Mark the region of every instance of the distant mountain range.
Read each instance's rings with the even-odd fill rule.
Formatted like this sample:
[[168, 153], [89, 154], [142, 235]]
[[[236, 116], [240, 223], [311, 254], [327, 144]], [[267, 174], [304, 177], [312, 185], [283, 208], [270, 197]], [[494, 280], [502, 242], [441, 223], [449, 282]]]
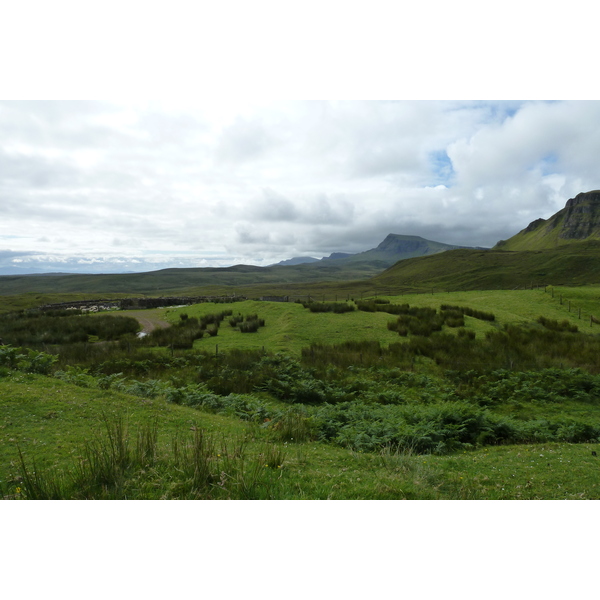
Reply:
[[105, 294], [109, 293], [174, 294], [193, 289], [196, 296], [217, 288], [281, 284], [286, 285], [365, 280], [379, 274], [398, 261], [435, 254], [463, 247], [435, 242], [416, 236], [389, 234], [377, 247], [357, 254], [335, 253], [321, 259], [309, 257], [296, 257], [273, 266], [263, 267], [248, 265], [235, 265], [230, 267], [169, 269], [142, 273], [126, 274], [58, 274], [52, 277], [41, 275], [17, 275], [0, 277], [0, 295], [12, 295], [30, 292], [45, 293], [84, 293]]
[[567, 201], [565, 208], [546, 220], [538, 219], [511, 238], [498, 242], [493, 249], [472, 248], [431, 241], [418, 236], [390, 234], [376, 247], [356, 254], [334, 253], [325, 258], [296, 257], [272, 266], [235, 265], [231, 267], [208, 268], [166, 269], [144, 273], [103, 275], [71, 274], [12, 276], [0, 277], [0, 295], [13, 295], [34, 292], [38, 294], [147, 294], [153, 296], [186, 293], [193, 295], [204, 295], [228, 293], [255, 296], [277, 293], [284, 295], [295, 289], [305, 294], [311, 289], [354, 289], [361, 286], [377, 290], [438, 289], [452, 290], [483, 289], [511, 289], [535, 284], [581, 284], [600, 283], [600, 190], [580, 194]]
[[470, 247], [464, 246], [450, 245], [425, 239], [419, 236], [413, 236], [394, 234], [389, 234], [377, 247], [357, 254], [339, 253], [333, 253], [329, 256], [318, 259], [311, 257], [296, 257], [282, 261], [273, 266], [287, 266], [303, 264], [312, 264], [327, 261], [341, 261], [337, 264], [375, 263], [384, 268], [392, 265], [399, 260], [434, 254], [448, 250]]

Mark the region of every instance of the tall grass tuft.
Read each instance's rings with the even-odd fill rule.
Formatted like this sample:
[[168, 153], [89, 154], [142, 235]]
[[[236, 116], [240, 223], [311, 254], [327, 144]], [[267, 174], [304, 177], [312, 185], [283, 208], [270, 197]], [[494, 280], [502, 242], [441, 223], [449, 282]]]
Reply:
[[19, 457], [20, 474], [25, 498], [35, 500], [53, 500], [65, 498], [66, 491], [68, 488], [68, 483], [66, 478], [61, 472], [49, 472], [39, 469], [34, 460], [31, 470], [27, 467], [22, 453], [20, 447], [17, 446]]

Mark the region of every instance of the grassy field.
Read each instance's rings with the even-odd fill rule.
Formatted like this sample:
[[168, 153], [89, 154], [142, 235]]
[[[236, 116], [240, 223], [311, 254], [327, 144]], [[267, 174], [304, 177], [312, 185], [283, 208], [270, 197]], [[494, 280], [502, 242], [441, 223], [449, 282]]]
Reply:
[[[57, 378], [28, 372], [29, 366], [0, 368], [0, 491], [5, 499], [40, 497], [262, 499], [599, 499], [598, 440], [584, 433], [600, 426], [600, 415], [592, 380], [567, 370], [547, 372], [558, 384], [546, 383], [535, 374], [503, 372], [496, 385], [490, 378], [448, 379], [443, 368], [423, 356], [407, 371], [356, 365], [350, 369], [329, 367], [307, 368], [275, 357], [285, 354], [300, 362], [303, 350], [312, 344], [376, 341], [385, 349], [397, 342], [412, 343], [386, 327], [396, 316], [382, 312], [314, 313], [297, 303], [246, 301], [227, 304], [202, 303], [194, 306], [116, 313], [175, 325], [186, 319], [200, 318], [227, 309], [243, 315], [257, 314], [266, 324], [255, 333], [242, 333], [224, 320], [215, 337], [204, 335], [190, 351], [149, 348], [142, 357], [127, 359], [127, 348], [115, 360], [114, 371], [65, 370]], [[494, 313], [494, 322], [466, 316], [464, 328], [480, 339], [509, 325], [529, 325], [539, 317], [577, 325], [581, 331], [597, 335], [599, 324], [590, 325], [589, 315], [599, 315], [600, 286], [481, 291], [378, 296], [395, 304], [436, 308], [445, 303]], [[457, 427], [484, 427], [466, 442], [424, 442], [439, 452], [373, 440], [398, 439], [401, 429], [414, 420], [425, 439], [443, 434], [422, 429], [449, 418], [444, 435], [455, 436]], [[226, 395], [237, 375], [236, 359], [246, 382], [258, 377], [259, 388]], [[141, 383], [123, 380], [120, 388], [110, 386], [124, 364], [143, 377]], [[327, 399], [305, 406], [288, 399], [283, 384], [295, 393]], [[513, 444], [493, 441], [507, 426], [528, 442]], [[327, 439], [314, 435], [317, 425], [323, 434], [341, 418], [352, 420]], [[568, 389], [551, 396], [562, 379], [584, 387], [573, 396]], [[548, 440], [580, 436], [583, 442], [534, 441], [538, 425]], [[239, 350], [259, 350], [252, 362], [226, 355]], [[171, 364], [163, 374], [153, 371], [155, 365]], [[103, 471], [92, 476], [92, 463]], [[110, 348], [93, 342], [85, 347]]]
[[[133, 448], [137, 433], [144, 425], [159, 421], [157, 458], [137, 470], [114, 497], [127, 498], [216, 498], [239, 497], [246, 477], [248, 498], [297, 499], [600, 499], [600, 480], [597, 475], [599, 459], [591, 451], [600, 451], [600, 444], [543, 444], [493, 447], [461, 452], [451, 456], [418, 455], [386, 449], [376, 452], [362, 453], [317, 442], [283, 442], [275, 440], [268, 431], [232, 418], [168, 404], [161, 400], [148, 400], [108, 391], [87, 390], [42, 376], [22, 375], [11, 380], [0, 379], [2, 410], [0, 457], [0, 482], [5, 498], [26, 498], [25, 486], [22, 480], [18, 447], [30, 470], [64, 473], [85, 459], [85, 443], [104, 434], [103, 418], [123, 418]], [[219, 474], [228, 452], [230, 460], [236, 452], [245, 458], [247, 470], [221, 485], [218, 480], [207, 490], [193, 490], [160, 458], [170, 455], [174, 438], [191, 439], [195, 429], [200, 429], [216, 443], [210, 458]]]
[[[266, 326], [251, 334], [242, 334], [230, 327], [224, 321], [216, 338], [205, 338], [195, 343], [197, 348], [219, 345], [219, 349], [225, 350], [233, 348], [264, 348], [269, 351], [281, 351], [299, 354], [302, 348], [314, 343], [338, 343], [350, 340], [375, 340], [384, 345], [398, 341], [398, 335], [385, 327], [394, 317], [384, 312], [372, 313], [357, 311], [342, 314], [322, 313], [312, 313], [297, 303], [245, 301], [227, 305], [208, 303], [188, 307], [163, 309], [157, 310], [154, 314], [172, 323], [177, 323], [182, 313], [198, 317], [220, 311], [225, 306], [232, 309], [235, 314], [257, 314], [266, 321]], [[472, 330], [478, 335], [504, 324], [530, 322], [541, 316], [552, 319], [567, 320], [585, 331], [600, 332], [600, 325], [590, 326], [589, 314], [600, 316], [600, 286], [569, 288], [553, 288], [526, 290], [500, 290], [421, 294], [405, 294], [401, 296], [378, 295], [392, 303], [439, 308], [441, 304], [464, 305], [480, 310], [492, 312], [497, 316], [494, 324], [466, 317], [466, 328]]]

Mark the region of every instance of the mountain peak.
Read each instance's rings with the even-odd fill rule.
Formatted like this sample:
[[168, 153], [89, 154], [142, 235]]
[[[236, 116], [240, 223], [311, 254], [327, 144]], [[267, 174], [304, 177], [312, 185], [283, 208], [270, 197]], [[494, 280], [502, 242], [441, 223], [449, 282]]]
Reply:
[[594, 190], [592, 191], [579, 193], [575, 198], [569, 199], [566, 204], [565, 208], [569, 208], [577, 206], [584, 204], [600, 204], [600, 190]]
[[516, 251], [525, 250], [541, 250], [575, 242], [594, 239], [600, 239], [600, 189], [587, 192], [582, 192], [567, 201], [564, 208], [556, 213], [548, 219], [538, 219], [532, 222], [524, 229], [508, 240], [499, 242], [495, 247], [499, 249]]

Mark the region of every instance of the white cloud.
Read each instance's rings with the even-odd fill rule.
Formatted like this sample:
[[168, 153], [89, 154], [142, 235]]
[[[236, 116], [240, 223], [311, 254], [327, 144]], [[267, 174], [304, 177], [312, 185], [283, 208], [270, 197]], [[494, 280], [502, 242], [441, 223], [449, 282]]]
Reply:
[[389, 233], [413, 234], [448, 243], [488, 246], [517, 232], [535, 218], [551, 216], [578, 192], [599, 188], [596, 163], [600, 150], [600, 102], [416, 102], [188, 102], [184, 103], [0, 102], [0, 237], [10, 251], [27, 257], [30, 264], [77, 264], [150, 268], [157, 264], [220, 265], [244, 262], [263, 264], [298, 254], [320, 256], [336, 251], [357, 252], [376, 246]]

